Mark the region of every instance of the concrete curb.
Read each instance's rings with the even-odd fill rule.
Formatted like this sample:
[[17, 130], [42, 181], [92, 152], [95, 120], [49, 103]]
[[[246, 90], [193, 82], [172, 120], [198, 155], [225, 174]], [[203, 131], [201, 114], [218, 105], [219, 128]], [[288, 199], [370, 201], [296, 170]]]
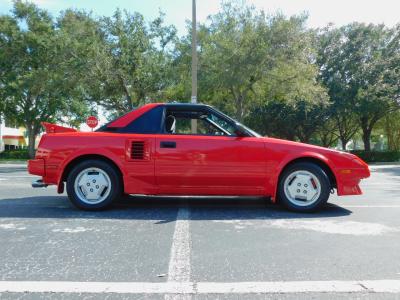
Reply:
[[396, 166], [400, 165], [400, 162], [376, 162], [372, 163], [369, 163], [369, 166], [382, 166], [391, 165]]
[[0, 159], [0, 164], [13, 165], [15, 164], [22, 165], [22, 164], [27, 165], [27, 160], [14, 160]]

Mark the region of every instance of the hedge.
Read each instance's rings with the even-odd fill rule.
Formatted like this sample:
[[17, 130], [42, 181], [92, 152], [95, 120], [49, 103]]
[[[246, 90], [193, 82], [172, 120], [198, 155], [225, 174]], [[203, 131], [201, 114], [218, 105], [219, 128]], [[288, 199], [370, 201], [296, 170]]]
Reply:
[[26, 149], [22, 150], [8, 150], [1, 153], [0, 154], [0, 159], [29, 159], [29, 157], [28, 150]]
[[[362, 159], [367, 162], [396, 162], [400, 160], [400, 152], [396, 151], [369, 151], [359, 150], [352, 150], [351, 153], [356, 155]], [[28, 150], [24, 149], [25, 150], [10, 150], [0, 153], [0, 159], [29, 159]]]
[[396, 151], [372, 151], [356, 150], [352, 150], [351, 153], [356, 155], [362, 159], [367, 162], [396, 162], [400, 160], [400, 152]]

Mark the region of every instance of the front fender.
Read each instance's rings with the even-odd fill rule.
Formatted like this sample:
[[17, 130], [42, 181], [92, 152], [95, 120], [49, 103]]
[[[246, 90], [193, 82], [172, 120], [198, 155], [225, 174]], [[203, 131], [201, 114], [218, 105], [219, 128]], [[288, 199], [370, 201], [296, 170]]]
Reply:
[[276, 167], [271, 177], [270, 184], [273, 188], [273, 192], [271, 198], [272, 202], [276, 202], [277, 198], [279, 178], [282, 172], [286, 166], [295, 161], [301, 159], [305, 159], [309, 158], [320, 161], [329, 167], [336, 179], [337, 176], [335, 169], [332, 161], [322, 154], [310, 151], [305, 151], [303, 152], [289, 153], [284, 157]]

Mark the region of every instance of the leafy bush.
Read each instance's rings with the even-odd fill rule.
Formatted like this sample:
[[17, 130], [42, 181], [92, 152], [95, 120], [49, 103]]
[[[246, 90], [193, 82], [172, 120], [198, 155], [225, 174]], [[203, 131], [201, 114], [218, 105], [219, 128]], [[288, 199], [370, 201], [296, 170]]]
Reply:
[[24, 149], [22, 150], [8, 150], [1, 153], [0, 154], [0, 159], [29, 159], [28, 149]]
[[395, 162], [400, 160], [400, 152], [396, 151], [372, 151], [356, 150], [352, 150], [351, 153], [356, 155], [362, 159], [367, 162]]

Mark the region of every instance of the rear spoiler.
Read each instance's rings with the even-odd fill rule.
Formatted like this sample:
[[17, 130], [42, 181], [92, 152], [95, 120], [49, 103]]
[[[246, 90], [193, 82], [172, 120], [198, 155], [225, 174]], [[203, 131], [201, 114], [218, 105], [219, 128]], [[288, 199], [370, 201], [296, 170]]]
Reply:
[[41, 124], [45, 129], [46, 133], [54, 133], [71, 132], [75, 132], [78, 130], [71, 128], [62, 126], [46, 122], [42, 122]]

